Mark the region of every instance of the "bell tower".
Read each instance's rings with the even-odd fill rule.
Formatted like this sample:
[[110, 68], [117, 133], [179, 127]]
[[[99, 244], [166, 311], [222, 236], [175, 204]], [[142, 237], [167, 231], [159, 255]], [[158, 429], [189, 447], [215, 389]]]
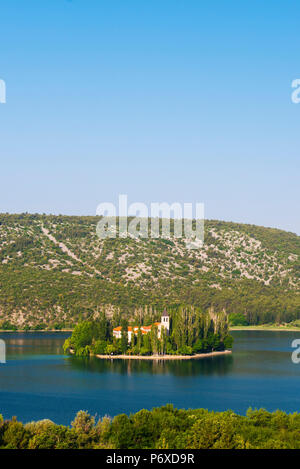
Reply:
[[166, 329], [168, 334], [169, 334], [170, 326], [170, 318], [166, 310], [165, 309], [161, 317], [161, 325]]

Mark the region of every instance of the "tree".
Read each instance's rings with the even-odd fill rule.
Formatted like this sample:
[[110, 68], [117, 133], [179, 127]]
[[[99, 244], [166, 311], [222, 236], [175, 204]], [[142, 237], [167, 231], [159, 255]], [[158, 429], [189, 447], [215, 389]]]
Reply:
[[143, 345], [141, 349], [141, 354], [144, 355], [150, 355], [152, 351], [151, 341], [149, 333], [143, 335]]
[[150, 339], [152, 352], [154, 354], [158, 354], [159, 352], [160, 346], [160, 342], [158, 338], [158, 327], [153, 325], [149, 334], [150, 335]]
[[138, 326], [137, 339], [137, 343], [136, 345], [137, 349], [137, 353], [141, 353], [140, 352], [142, 345], [143, 340], [141, 328], [139, 327]]
[[125, 354], [127, 350], [128, 346], [128, 321], [125, 319], [124, 318], [121, 322], [122, 331], [121, 332], [121, 350], [123, 354]]
[[95, 323], [93, 322], [80, 322], [80, 323], [76, 325], [72, 334], [71, 341], [71, 342], [75, 349], [76, 350], [92, 343], [93, 338], [96, 338], [98, 334], [97, 333], [97, 328]]
[[82, 410], [77, 413], [75, 418], [73, 422], [71, 424], [74, 429], [78, 432], [82, 432], [87, 433], [91, 431], [95, 424], [95, 418], [91, 416], [88, 412]]
[[194, 344], [193, 347], [193, 351], [196, 355], [197, 354], [201, 353], [205, 351], [203, 341], [202, 339], [198, 339]]
[[224, 348], [226, 349], [230, 349], [232, 348], [234, 339], [233, 338], [231, 335], [229, 335], [225, 337], [224, 342]]
[[105, 313], [101, 312], [100, 315], [99, 323], [98, 328], [98, 336], [99, 340], [104, 341], [108, 339], [109, 337], [109, 324], [105, 315]]
[[232, 313], [230, 314], [229, 315], [229, 321], [231, 326], [245, 326], [249, 325], [249, 324], [244, 314], [240, 313]]
[[135, 445], [134, 439], [133, 428], [132, 424], [130, 420], [126, 414], [120, 414], [113, 419], [111, 430], [111, 436], [116, 448], [119, 449], [132, 449]]
[[105, 353], [106, 345], [107, 347], [107, 342], [104, 340], [97, 340], [93, 342], [92, 347], [92, 352], [97, 355], [101, 355]]

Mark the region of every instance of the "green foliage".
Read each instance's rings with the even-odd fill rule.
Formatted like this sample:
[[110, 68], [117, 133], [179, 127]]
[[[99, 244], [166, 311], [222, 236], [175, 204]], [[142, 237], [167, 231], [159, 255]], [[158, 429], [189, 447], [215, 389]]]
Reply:
[[121, 335], [121, 345], [120, 343], [121, 351], [124, 355], [125, 354], [128, 348], [128, 321], [124, 318], [121, 323], [122, 330]]
[[300, 449], [300, 417], [299, 413], [289, 414], [278, 410], [272, 413], [268, 412], [264, 409], [256, 410], [249, 409], [246, 416], [240, 416], [231, 411], [221, 412], [211, 412], [201, 409], [178, 410], [169, 404], [159, 408], [155, 408], [150, 411], [144, 409], [134, 414], [129, 415], [123, 414], [118, 415], [111, 420], [107, 417], [97, 420], [85, 411], [79, 411], [70, 427], [56, 424], [49, 420], [45, 420], [23, 424], [15, 419], [9, 420], [0, 419], [0, 449], [103, 449], [107, 448], [114, 449]]
[[97, 323], [93, 322], [82, 322], [78, 324], [77, 324], [72, 334], [71, 342], [74, 347], [75, 350], [79, 349], [91, 344], [94, 338], [96, 338], [98, 334], [98, 330]]
[[231, 349], [233, 346], [233, 342], [234, 340], [232, 336], [230, 335], [229, 335], [224, 338], [224, 345], [225, 349]]
[[114, 344], [109, 344], [109, 342], [106, 346], [104, 353], [108, 355], [113, 355], [120, 352], [120, 349]]
[[249, 324], [244, 314], [240, 313], [232, 313], [230, 314], [229, 315], [229, 322], [231, 326], [245, 326], [249, 325]]
[[87, 433], [91, 431], [95, 424], [95, 418], [90, 416], [87, 411], [79, 411], [71, 425], [77, 432], [82, 433]]
[[17, 329], [16, 325], [12, 324], [11, 322], [6, 320], [7, 321], [4, 321], [0, 322], [0, 330], [6, 330], [10, 331], [9, 330], [13, 331], [17, 330]]
[[63, 345], [63, 349], [65, 354], [69, 353], [72, 348], [72, 345], [71, 338], [67, 338], [64, 343]]
[[102, 340], [98, 339], [93, 342], [91, 346], [91, 350], [93, 354], [97, 355], [97, 354], [101, 355], [106, 353], [106, 350], [107, 344], [105, 340]]
[[205, 352], [206, 348], [205, 344], [205, 340], [201, 339], [197, 339], [193, 346], [193, 351], [196, 355], [197, 354]]
[[192, 347], [187, 345], [185, 345], [181, 346], [178, 350], [178, 353], [181, 355], [192, 355], [193, 353], [193, 349]]

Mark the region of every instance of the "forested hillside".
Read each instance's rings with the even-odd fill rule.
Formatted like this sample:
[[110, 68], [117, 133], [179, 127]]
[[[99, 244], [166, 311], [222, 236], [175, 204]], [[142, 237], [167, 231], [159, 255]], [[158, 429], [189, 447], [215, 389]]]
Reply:
[[188, 250], [184, 238], [176, 239], [171, 235], [169, 239], [147, 239], [121, 238], [101, 240], [96, 234], [97, 217], [54, 216], [23, 214], [18, 215], [0, 214], [0, 322], [8, 321], [20, 327], [43, 326], [66, 327], [75, 324], [79, 319], [96, 318], [103, 309], [108, 315], [116, 311], [127, 316], [146, 313], [154, 316], [167, 306], [194, 305], [203, 309], [243, 314], [250, 324], [289, 321], [300, 318], [300, 236], [280, 230], [218, 221], [205, 221], [205, 245], [198, 249]]

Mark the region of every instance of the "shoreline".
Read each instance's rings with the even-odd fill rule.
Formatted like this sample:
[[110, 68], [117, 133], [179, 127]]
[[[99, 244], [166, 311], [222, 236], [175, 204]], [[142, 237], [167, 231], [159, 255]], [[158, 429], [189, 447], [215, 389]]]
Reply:
[[193, 355], [154, 355], [150, 356], [128, 355], [91, 355], [101, 359], [120, 359], [129, 360], [127, 359], [134, 360], [185, 360], [203, 358], [213, 356], [228, 354], [232, 354], [232, 350], [226, 350], [222, 351], [218, 351], [206, 353], [197, 354]]
[[[229, 331], [255, 331], [259, 330], [268, 331], [285, 331], [300, 332], [300, 327], [278, 326], [273, 326], [260, 325], [256, 326], [235, 326], [229, 327]], [[28, 330], [23, 329], [11, 330], [6, 330], [0, 329], [0, 333], [72, 333], [74, 329], [63, 329], [59, 330], [55, 329], [48, 329], [36, 330], [32, 329]], [[203, 354], [198, 354], [201, 355]]]
[[230, 331], [260, 331], [285, 331], [300, 332], [300, 328], [299, 327], [295, 327], [275, 326], [266, 326], [260, 325], [262, 326], [234, 326], [229, 328]]
[[46, 329], [40, 330], [32, 330], [34, 329], [26, 330], [20, 330], [22, 329], [14, 330], [4, 330], [0, 329], [0, 333], [40, 333], [38, 332], [45, 333], [49, 332], [53, 333], [68, 332], [73, 332], [74, 329], [62, 329], [60, 330], [54, 329], [44, 330]]

